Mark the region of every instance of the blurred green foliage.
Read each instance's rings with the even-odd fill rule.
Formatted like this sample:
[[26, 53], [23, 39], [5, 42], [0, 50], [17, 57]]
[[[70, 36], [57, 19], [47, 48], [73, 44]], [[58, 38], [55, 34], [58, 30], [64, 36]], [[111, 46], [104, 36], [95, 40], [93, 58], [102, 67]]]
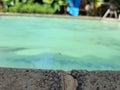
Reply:
[[[8, 12], [23, 13], [39, 13], [48, 14], [61, 13], [61, 10], [63, 6], [67, 6], [68, 5], [68, 1], [67, 3], [68, 0], [1, 0], [3, 1], [3, 5], [4, 9], [0, 11]], [[101, 12], [98, 10], [101, 6], [102, 2], [107, 1], [105, 0], [87, 0], [91, 3], [92, 2], [94, 6], [93, 5], [94, 9], [94, 10], [91, 11], [90, 14], [92, 16], [98, 15], [95, 13]], [[120, 13], [120, 0], [111, 0], [113, 1], [113, 5], [114, 4], [118, 7]], [[110, 0], [107, 0], [108, 3]]]
[[36, 1], [34, 0], [3, 0], [4, 11], [7, 12], [13, 12], [18, 13], [16, 12], [23, 13], [38, 13], [49, 14], [53, 14], [60, 11], [62, 6], [68, 5], [67, 4], [67, 0], [42, 0], [43, 3], [34, 2]]

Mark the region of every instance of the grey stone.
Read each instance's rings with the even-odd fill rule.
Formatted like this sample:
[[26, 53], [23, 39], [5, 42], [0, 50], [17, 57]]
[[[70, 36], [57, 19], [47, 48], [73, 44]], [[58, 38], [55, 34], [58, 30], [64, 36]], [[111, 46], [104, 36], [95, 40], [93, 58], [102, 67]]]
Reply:
[[65, 90], [76, 90], [76, 89], [78, 85], [77, 80], [75, 79], [70, 75], [66, 75], [64, 76], [65, 80]]
[[[69, 73], [64, 71], [44, 70], [40, 70], [22, 69], [14, 69], [4, 68], [0, 68], [0, 90], [120, 90], [120, 71], [85, 71], [73, 70]], [[78, 82], [78, 87], [77, 85]], [[71, 87], [73, 88], [70, 88]]]
[[[78, 86], [77, 90], [120, 90], [120, 71], [90, 71], [92, 72], [84, 71], [71, 71], [71, 76], [72, 74], [74, 78], [75, 77], [78, 81]], [[78, 73], [80, 74], [77, 74]]]
[[[46, 73], [46, 70], [35, 70], [19, 69], [9, 69], [5, 68], [7, 69], [0, 69], [0, 90], [50, 90], [52, 84], [55, 83], [54, 86], [54, 90], [61, 90], [60, 84], [61, 82], [59, 79], [55, 78], [55, 81], [54, 78], [56, 74], [57, 76], [58, 78], [59, 76], [57, 74], [59, 73], [52, 73], [55, 71], [49, 71], [49, 69]], [[47, 74], [47, 78], [46, 80], [46, 76]]]

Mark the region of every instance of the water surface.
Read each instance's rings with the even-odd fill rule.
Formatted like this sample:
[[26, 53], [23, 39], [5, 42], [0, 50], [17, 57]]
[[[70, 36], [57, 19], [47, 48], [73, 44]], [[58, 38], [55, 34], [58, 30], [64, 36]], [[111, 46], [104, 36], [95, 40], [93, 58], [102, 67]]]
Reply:
[[120, 24], [117, 22], [109, 21], [88, 20], [72, 18], [64, 18], [42, 17], [35, 17], [5, 16], [1, 16], [0, 19], [0, 67], [22, 68], [43, 69], [52, 69], [57, 70], [55, 69], [67, 70], [78, 69], [97, 70], [120, 70]]

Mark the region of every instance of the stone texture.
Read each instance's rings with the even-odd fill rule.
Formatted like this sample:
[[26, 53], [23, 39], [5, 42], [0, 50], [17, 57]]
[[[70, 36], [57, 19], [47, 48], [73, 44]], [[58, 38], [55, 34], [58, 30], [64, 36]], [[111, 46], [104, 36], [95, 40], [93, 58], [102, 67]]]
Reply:
[[64, 76], [65, 80], [65, 90], [76, 90], [76, 89], [78, 85], [78, 83], [76, 79], [75, 79], [70, 75], [66, 75]]
[[120, 90], [120, 71], [94, 71], [90, 72], [86, 71], [71, 71], [71, 75], [76, 79], [78, 80], [78, 86], [77, 90]]
[[[120, 71], [90, 71], [92, 72], [86, 71], [82, 71], [74, 70], [67, 72], [62, 71], [46, 70], [39, 70], [21, 69], [13, 69], [1, 68], [0, 71], [0, 90], [120, 90]], [[78, 85], [77, 87], [77, 83], [78, 81]]]
[[14, 69], [0, 69], [0, 90], [61, 90], [61, 74], [59, 72], [50, 70], [30, 70]]

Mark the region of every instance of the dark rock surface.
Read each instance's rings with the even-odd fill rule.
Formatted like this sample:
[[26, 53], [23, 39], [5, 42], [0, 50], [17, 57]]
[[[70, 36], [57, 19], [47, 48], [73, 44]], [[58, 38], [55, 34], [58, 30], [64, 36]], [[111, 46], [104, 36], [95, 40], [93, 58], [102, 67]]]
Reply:
[[29, 70], [13, 69], [0, 69], [0, 90], [62, 90], [61, 79], [61, 75], [58, 71], [44, 70]]
[[[71, 81], [73, 84], [74, 85], [76, 85], [76, 81], [75, 84], [74, 81], [73, 83], [74, 79], [77, 80], [78, 85], [77, 90], [120, 90], [120, 71], [90, 71], [92, 72], [86, 71], [80, 71], [74, 70], [70, 72], [59, 71], [49, 70], [39, 70], [21, 69], [9, 69], [1, 68], [0, 71], [0, 90], [69, 90], [70, 87], [69, 86], [75, 87], [76, 88], [75, 86], [72, 86]], [[65, 78], [68, 78], [66, 79], [71, 82], [67, 83], [66, 84]], [[74, 78], [72, 80], [71, 78], [73, 77]], [[70, 80], [68, 80], [70, 76]], [[68, 76], [69, 76], [69, 77], [65, 77]], [[67, 89], [66, 87], [67, 84]], [[70, 83], [71, 85], [69, 85]]]
[[120, 90], [120, 71], [90, 71], [92, 72], [84, 71], [71, 71], [71, 75], [76, 79], [78, 80], [78, 86], [77, 90]]

